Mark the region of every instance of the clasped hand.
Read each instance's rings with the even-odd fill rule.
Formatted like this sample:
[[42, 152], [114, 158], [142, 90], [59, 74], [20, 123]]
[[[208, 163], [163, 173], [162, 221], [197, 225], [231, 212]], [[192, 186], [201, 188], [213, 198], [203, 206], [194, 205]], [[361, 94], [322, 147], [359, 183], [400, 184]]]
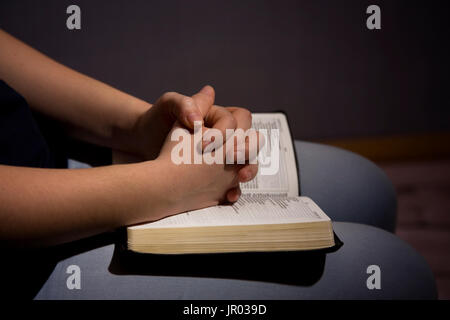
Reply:
[[[214, 105], [215, 95], [214, 89], [210, 86], [206, 86], [197, 93], [191, 97], [173, 92], [163, 94], [152, 107], [138, 119], [135, 130], [143, 143], [140, 147], [145, 158], [163, 160], [174, 167], [170, 169], [179, 173], [182, 179], [187, 181], [190, 186], [189, 190], [183, 190], [184, 193], [195, 193], [194, 199], [198, 202], [192, 204], [193, 208], [197, 207], [201, 202], [200, 207], [204, 207], [224, 202], [236, 202], [242, 194], [238, 183], [250, 181], [256, 176], [258, 168], [257, 164], [250, 164], [248, 160], [251, 154], [247, 136], [244, 142], [244, 146], [240, 146], [237, 140], [233, 144], [235, 149], [245, 149], [245, 164], [187, 164], [177, 165], [173, 164], [170, 157], [172, 149], [176, 143], [170, 139], [170, 133], [177, 128], [181, 127], [189, 130], [193, 133], [194, 121], [201, 121], [205, 133], [210, 127], [219, 130], [224, 138], [223, 144], [226, 144], [226, 129], [240, 129], [246, 131], [252, 127], [252, 115], [247, 109], [236, 107], [223, 107]], [[255, 130], [255, 134], [260, 138]]]

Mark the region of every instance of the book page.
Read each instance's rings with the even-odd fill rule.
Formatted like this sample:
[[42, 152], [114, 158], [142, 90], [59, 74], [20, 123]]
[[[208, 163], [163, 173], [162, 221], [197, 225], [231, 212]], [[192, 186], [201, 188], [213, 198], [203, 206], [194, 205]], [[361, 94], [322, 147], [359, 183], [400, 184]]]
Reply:
[[[257, 130], [265, 129], [267, 134], [267, 138], [265, 142], [265, 150], [261, 150], [258, 158], [259, 164], [259, 168], [257, 176], [252, 181], [242, 184], [241, 187], [243, 194], [252, 193], [259, 193], [280, 194], [291, 197], [299, 196], [298, 181], [298, 176], [292, 138], [291, 138], [286, 117], [283, 113], [252, 113], [253, 123], [253, 128]], [[273, 170], [276, 174], [264, 174]], [[273, 129], [277, 129], [280, 134], [276, 135]], [[278, 163], [272, 162], [278, 158]]]
[[246, 225], [285, 224], [324, 221], [330, 221], [329, 217], [309, 198], [305, 197], [285, 197], [281, 195], [275, 195], [269, 196], [258, 194], [248, 194], [241, 197], [238, 202], [231, 206], [217, 206], [188, 212], [176, 215], [151, 223], [130, 227], [130, 229], [174, 228], [223, 226]]

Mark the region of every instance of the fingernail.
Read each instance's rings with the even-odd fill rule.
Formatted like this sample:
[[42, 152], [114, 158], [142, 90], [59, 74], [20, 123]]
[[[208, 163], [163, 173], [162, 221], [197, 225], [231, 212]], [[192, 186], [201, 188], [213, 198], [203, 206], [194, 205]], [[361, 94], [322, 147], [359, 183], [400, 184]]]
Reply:
[[189, 114], [188, 113], [187, 118], [188, 122], [194, 126], [195, 122], [195, 121], [199, 121], [202, 122], [202, 118], [198, 113], [194, 112]]

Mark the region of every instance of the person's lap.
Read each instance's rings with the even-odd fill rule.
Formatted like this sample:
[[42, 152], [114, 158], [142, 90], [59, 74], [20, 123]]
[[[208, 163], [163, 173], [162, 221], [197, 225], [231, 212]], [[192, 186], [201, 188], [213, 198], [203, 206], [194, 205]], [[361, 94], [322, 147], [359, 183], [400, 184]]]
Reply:
[[[334, 230], [345, 244], [338, 251], [324, 255], [290, 254], [289, 258], [283, 259], [283, 255], [278, 254], [276, 259], [267, 259], [266, 266], [257, 265], [259, 278], [248, 274], [234, 277], [228, 273], [221, 275], [220, 269], [214, 276], [202, 275], [183, 275], [183, 265], [179, 265], [180, 272], [167, 273], [153, 272], [152, 264], [148, 264], [149, 269], [129, 272], [124, 268], [118, 273], [111, 266], [122, 263], [114, 254], [115, 244], [104, 244], [94, 249], [85, 251], [59, 261], [52, 273], [37, 295], [35, 299], [109, 298], [118, 299], [309, 299], [432, 298], [436, 298], [436, 289], [432, 274], [423, 258], [405, 243], [387, 231], [393, 231], [395, 224], [395, 193], [387, 177], [372, 163], [354, 154], [338, 149], [312, 143], [296, 142], [300, 172], [302, 195], [311, 196], [334, 221], [360, 222], [365, 224], [334, 222]], [[381, 268], [381, 290], [369, 290], [366, 285], [367, 269], [372, 264]], [[66, 271], [69, 265], [78, 265], [81, 271], [81, 290], [69, 290], [65, 284], [69, 275]], [[274, 273], [281, 272], [287, 268], [291, 271], [281, 282]], [[238, 256], [229, 255], [228, 265], [239, 264]], [[151, 259], [152, 263], [158, 263], [158, 258], [140, 257], [140, 262]], [[275, 260], [279, 265], [272, 265]]]
[[395, 191], [391, 183], [383, 171], [370, 161], [354, 153], [337, 148], [319, 144], [300, 141], [296, 141], [297, 160], [300, 173], [301, 194], [313, 199], [333, 221], [340, 221], [367, 224], [393, 232], [395, 228], [396, 218], [396, 198]]
[[[146, 255], [133, 262], [144, 264], [148, 269], [138, 268], [141, 273], [132, 268], [127, 271], [127, 267], [116, 273], [114, 264], [121, 263], [120, 258], [116, 257], [114, 244], [99, 247], [70, 257], [59, 262], [50, 277], [37, 295], [35, 299], [431, 299], [436, 298], [436, 290], [432, 274], [422, 257], [408, 245], [392, 234], [380, 229], [365, 225], [338, 222], [333, 225], [336, 232], [345, 244], [338, 251], [321, 256], [303, 256], [303, 253], [291, 254], [285, 259], [279, 253], [274, 260], [270, 254], [263, 256], [266, 261], [264, 266], [257, 260], [251, 267], [260, 275], [259, 279], [250, 274], [233, 278], [223, 270], [242, 263], [238, 256], [230, 255], [224, 259], [228, 264], [222, 268], [223, 274], [216, 272], [216, 277], [183, 275], [184, 261], [181, 257], [176, 267], [172, 266], [173, 275], [169, 272], [161, 274], [156, 264], [164, 259], [160, 257], [148, 257], [149, 263], [145, 263]], [[66, 272], [70, 265], [78, 265], [81, 271], [81, 290], [69, 290], [65, 284], [69, 276]], [[366, 283], [369, 276], [366, 269], [372, 265], [379, 266], [381, 290], [369, 290]], [[211, 264], [203, 266], [205, 270], [218, 266], [213, 257], [202, 258], [203, 264], [211, 258]], [[273, 272], [286, 272], [286, 278], [274, 277]], [[312, 262], [305, 268], [305, 259], [316, 260]], [[173, 268], [178, 268], [179, 272], [173, 272]], [[317, 269], [311, 270], [314, 265]]]

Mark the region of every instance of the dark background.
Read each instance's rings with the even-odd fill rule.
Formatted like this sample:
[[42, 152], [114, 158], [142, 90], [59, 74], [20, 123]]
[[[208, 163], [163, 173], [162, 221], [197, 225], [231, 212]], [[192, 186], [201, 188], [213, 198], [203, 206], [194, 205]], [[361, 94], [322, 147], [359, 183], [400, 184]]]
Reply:
[[[205, 84], [212, 84], [217, 91], [217, 104], [245, 106], [255, 112], [284, 110], [290, 115], [294, 137], [304, 139], [321, 139], [428, 132], [450, 129], [448, 72], [449, 68], [448, 31], [448, 6], [445, 1], [372, 1], [352, 0], [256, 1], [252, 0], [200, 1], [171, 0], [167, 1], [83, 1], [79, 0], [63, 1], [0, 1], [0, 27], [62, 63], [148, 101], [153, 102], [165, 91], [176, 91], [191, 95]], [[382, 15], [382, 30], [371, 31], [366, 28], [366, 8], [371, 4], [380, 5]], [[72, 3], [81, 7], [81, 31], [71, 31], [66, 28], [66, 9]]]

